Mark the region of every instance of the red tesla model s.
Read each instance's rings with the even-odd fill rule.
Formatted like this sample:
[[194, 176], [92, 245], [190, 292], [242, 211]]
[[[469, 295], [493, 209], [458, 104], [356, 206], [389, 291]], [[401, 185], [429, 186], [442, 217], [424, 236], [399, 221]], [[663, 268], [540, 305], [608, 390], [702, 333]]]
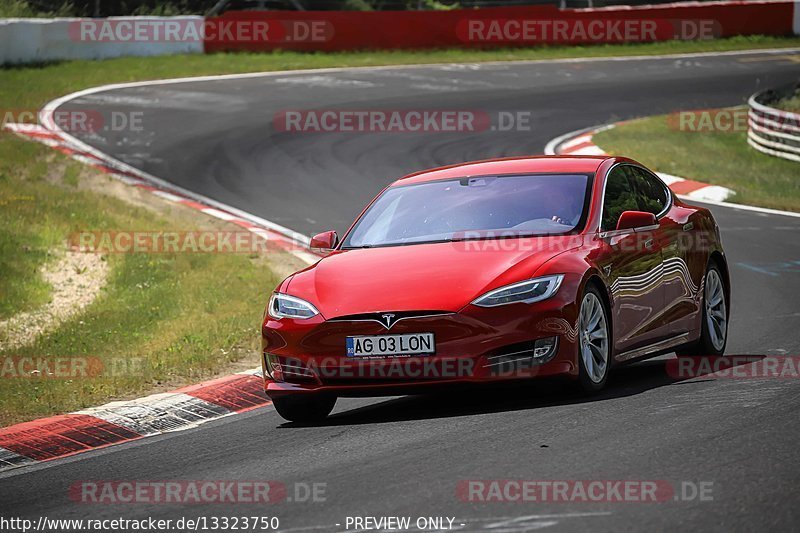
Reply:
[[322, 260], [286, 278], [271, 295], [262, 324], [263, 365], [266, 391], [281, 416], [292, 421], [314, 421], [329, 415], [338, 396], [372, 396], [406, 394], [453, 386], [565, 374], [586, 392], [602, 390], [614, 365], [674, 351], [681, 355], [724, 353], [729, 313], [729, 276], [716, 222], [708, 209], [682, 204], [655, 174], [633, 160], [620, 157], [550, 157], [502, 159], [463, 164], [411, 174], [389, 185], [366, 208], [341, 239], [332, 231], [314, 236], [310, 246], [328, 251]]

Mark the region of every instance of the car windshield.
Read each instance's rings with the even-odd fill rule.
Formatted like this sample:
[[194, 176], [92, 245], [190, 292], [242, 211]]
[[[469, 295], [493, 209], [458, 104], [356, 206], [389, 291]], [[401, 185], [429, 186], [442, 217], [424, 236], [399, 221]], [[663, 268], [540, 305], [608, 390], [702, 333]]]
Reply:
[[585, 175], [537, 174], [529, 175], [469, 177], [395, 186], [385, 190], [358, 221], [343, 243], [343, 249], [446, 241], [474, 238], [563, 234], [573, 231], [582, 220], [589, 177]]

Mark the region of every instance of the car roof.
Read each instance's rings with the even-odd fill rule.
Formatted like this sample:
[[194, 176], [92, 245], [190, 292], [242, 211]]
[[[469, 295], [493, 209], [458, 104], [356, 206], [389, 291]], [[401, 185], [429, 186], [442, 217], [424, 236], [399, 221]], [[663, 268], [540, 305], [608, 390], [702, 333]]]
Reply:
[[516, 157], [495, 159], [459, 164], [412, 173], [397, 180], [391, 185], [405, 185], [440, 180], [476, 176], [543, 173], [593, 173], [609, 156], [533, 156], [531, 157]]

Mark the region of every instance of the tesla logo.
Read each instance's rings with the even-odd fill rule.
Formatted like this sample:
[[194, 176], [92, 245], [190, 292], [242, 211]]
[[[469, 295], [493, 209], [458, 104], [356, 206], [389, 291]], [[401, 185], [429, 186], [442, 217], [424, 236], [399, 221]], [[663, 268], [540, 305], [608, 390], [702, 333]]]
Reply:
[[385, 326], [387, 330], [391, 328], [395, 321], [394, 318], [395, 318], [395, 314], [388, 313], [386, 314], [382, 314], [381, 317], [383, 325]]

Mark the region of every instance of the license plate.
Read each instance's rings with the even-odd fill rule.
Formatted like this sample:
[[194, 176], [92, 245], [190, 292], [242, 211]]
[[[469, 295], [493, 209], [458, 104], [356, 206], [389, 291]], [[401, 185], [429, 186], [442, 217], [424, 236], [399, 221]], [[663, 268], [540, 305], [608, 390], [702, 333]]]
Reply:
[[351, 357], [390, 356], [428, 354], [433, 354], [435, 350], [434, 333], [417, 333], [413, 334], [346, 337], [346, 356]]

